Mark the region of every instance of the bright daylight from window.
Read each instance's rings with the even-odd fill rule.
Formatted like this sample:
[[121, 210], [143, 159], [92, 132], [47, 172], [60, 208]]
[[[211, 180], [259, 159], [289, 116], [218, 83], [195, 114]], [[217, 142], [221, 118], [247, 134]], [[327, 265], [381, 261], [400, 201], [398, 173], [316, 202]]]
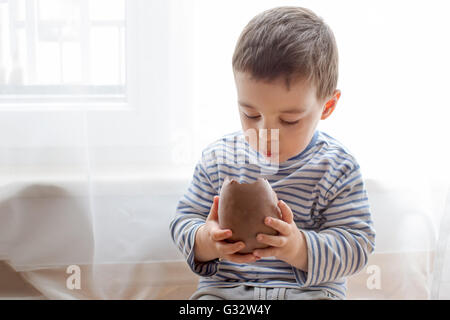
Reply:
[[126, 76], [125, 61], [126, 26], [125, 19], [125, 0], [0, 0], [0, 94], [3, 100], [10, 98], [12, 103], [42, 101], [42, 98], [71, 102], [81, 98], [85, 101], [123, 101], [125, 97]]

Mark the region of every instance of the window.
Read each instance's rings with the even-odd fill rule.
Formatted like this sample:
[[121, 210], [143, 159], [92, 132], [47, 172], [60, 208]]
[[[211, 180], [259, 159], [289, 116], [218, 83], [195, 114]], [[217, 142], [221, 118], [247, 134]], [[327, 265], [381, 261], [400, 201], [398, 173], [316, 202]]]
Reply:
[[[0, 175], [19, 172], [26, 177], [38, 174], [47, 177], [73, 175], [84, 171], [88, 162], [90, 168], [116, 173], [148, 167], [167, 166], [173, 147], [171, 131], [181, 123], [189, 127], [194, 124], [186, 118], [192, 113], [190, 59], [185, 53], [190, 51], [191, 42], [189, 29], [190, 3], [186, 1], [112, 0], [45, 0], [6, 1], [0, 0], [2, 28], [0, 39], [2, 44], [2, 64], [5, 75], [0, 86], [0, 165]], [[38, 4], [46, 2], [52, 11], [62, 6], [59, 1], [68, 5], [67, 15], [60, 19], [68, 22], [75, 13], [84, 7], [88, 13], [90, 34], [100, 31], [117, 29], [119, 25], [123, 26], [121, 63], [122, 77], [119, 82], [119, 71], [115, 71], [116, 77], [102, 75], [118, 65], [105, 63], [105, 67], [96, 73], [97, 64], [104, 62], [119, 50], [110, 41], [96, 49], [91, 45], [89, 52], [92, 59], [88, 69], [93, 74], [89, 81], [56, 78], [53, 82], [45, 81], [29, 83], [27, 72], [28, 54], [24, 53], [23, 82], [14, 86], [29, 90], [21, 94], [5, 94], [5, 90], [12, 90], [13, 86], [9, 82], [12, 65], [12, 57], [5, 34], [9, 32], [9, 5], [16, 5], [17, 17], [26, 17], [27, 3], [35, 4], [34, 13], [40, 11]], [[78, 42], [71, 40], [73, 46], [78, 45], [82, 51], [83, 35]], [[107, 39], [104, 31], [94, 41], [102, 41]], [[46, 88], [47, 95], [35, 87]], [[177, 30], [183, 31], [183, 42]], [[57, 63], [56, 59], [50, 63], [50, 68]], [[169, 14], [176, 8], [177, 16]], [[34, 88], [36, 95], [28, 93]], [[49, 12], [44, 20], [50, 20]], [[63, 89], [70, 94], [61, 94]], [[179, 6], [186, 2], [181, 11]], [[37, 24], [36, 31], [41, 27]]]
[[126, 60], [126, 0], [0, 0], [0, 105], [41, 104], [47, 106], [55, 102], [62, 106], [79, 102], [100, 103], [123, 103], [127, 101]]

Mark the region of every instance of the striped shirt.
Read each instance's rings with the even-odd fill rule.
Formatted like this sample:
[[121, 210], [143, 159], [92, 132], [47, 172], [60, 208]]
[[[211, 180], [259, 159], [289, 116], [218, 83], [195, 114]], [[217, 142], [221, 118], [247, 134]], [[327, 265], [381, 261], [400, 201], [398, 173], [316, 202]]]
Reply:
[[[367, 263], [369, 254], [375, 249], [375, 236], [368, 197], [358, 163], [348, 150], [339, 142], [325, 133], [317, 130], [306, 148], [295, 156], [281, 163], [276, 171], [270, 171], [271, 167], [262, 161], [262, 155], [251, 148], [241, 130], [224, 136], [210, 144], [203, 150], [201, 159], [197, 162], [192, 179], [186, 192], [179, 201], [174, 218], [170, 224], [170, 232], [175, 243], [186, 259], [192, 271], [201, 276], [198, 287], [212, 286], [217, 287], [233, 286], [243, 284], [252, 286], [298, 288], [309, 290], [324, 289], [343, 299], [346, 295], [346, 277], [361, 271]], [[242, 183], [252, 183], [259, 177], [266, 178], [279, 198], [284, 201], [292, 210], [297, 227], [304, 233], [307, 242], [308, 260], [308, 271], [300, 270], [283, 261], [273, 258], [263, 258], [251, 264], [240, 264], [229, 261], [217, 259], [205, 262], [194, 261], [194, 244], [196, 231], [204, 223], [212, 205], [214, 196], [219, 194], [226, 175]]]

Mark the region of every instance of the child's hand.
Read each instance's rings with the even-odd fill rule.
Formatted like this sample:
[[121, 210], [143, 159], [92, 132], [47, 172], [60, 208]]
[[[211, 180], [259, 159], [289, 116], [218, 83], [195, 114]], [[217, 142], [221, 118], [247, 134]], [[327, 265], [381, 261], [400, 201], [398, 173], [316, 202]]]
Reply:
[[273, 256], [288, 263], [297, 268], [304, 271], [307, 271], [308, 263], [308, 256], [305, 236], [297, 227], [293, 220], [293, 214], [291, 210], [284, 201], [280, 200], [278, 204], [282, 214], [282, 220], [274, 218], [268, 217], [264, 219], [265, 224], [279, 232], [279, 235], [258, 234], [256, 239], [260, 242], [269, 245], [269, 248], [257, 249], [252, 253], [258, 257], [266, 257]]
[[218, 221], [218, 206], [219, 196], [215, 196], [212, 207], [204, 225], [202, 225], [197, 231], [196, 236], [195, 247], [194, 245], [195, 259], [200, 262], [212, 260], [218, 258], [224, 259], [238, 263], [248, 263], [255, 262], [258, 258], [251, 253], [247, 254], [242, 254], [236, 253], [245, 247], [245, 243], [241, 241], [230, 243], [224, 241], [232, 236], [232, 231], [229, 229], [220, 229]]

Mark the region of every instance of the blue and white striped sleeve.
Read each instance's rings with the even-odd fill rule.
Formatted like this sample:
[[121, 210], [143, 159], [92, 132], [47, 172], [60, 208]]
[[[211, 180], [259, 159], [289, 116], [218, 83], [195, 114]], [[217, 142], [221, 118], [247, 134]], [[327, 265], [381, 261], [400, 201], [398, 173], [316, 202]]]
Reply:
[[194, 259], [195, 255], [194, 250], [195, 236], [197, 231], [205, 222], [213, 202], [213, 198], [217, 193], [212, 184], [209, 176], [203, 158], [197, 162], [191, 182], [188, 189], [179, 201], [176, 210], [175, 216], [171, 222], [169, 227], [172, 238], [175, 244], [184, 256], [193, 272], [201, 276], [211, 276], [217, 272], [218, 259], [206, 262], [198, 262]]
[[342, 174], [328, 190], [327, 195], [328, 203], [317, 214], [318, 221], [320, 221], [318, 230], [301, 230], [304, 234], [307, 242], [308, 252], [308, 272], [293, 268], [298, 283], [302, 286], [307, 287], [344, 278], [362, 270], [368, 261], [368, 255], [374, 251], [375, 245], [375, 232], [371, 218], [370, 207], [364, 183], [358, 165]]

